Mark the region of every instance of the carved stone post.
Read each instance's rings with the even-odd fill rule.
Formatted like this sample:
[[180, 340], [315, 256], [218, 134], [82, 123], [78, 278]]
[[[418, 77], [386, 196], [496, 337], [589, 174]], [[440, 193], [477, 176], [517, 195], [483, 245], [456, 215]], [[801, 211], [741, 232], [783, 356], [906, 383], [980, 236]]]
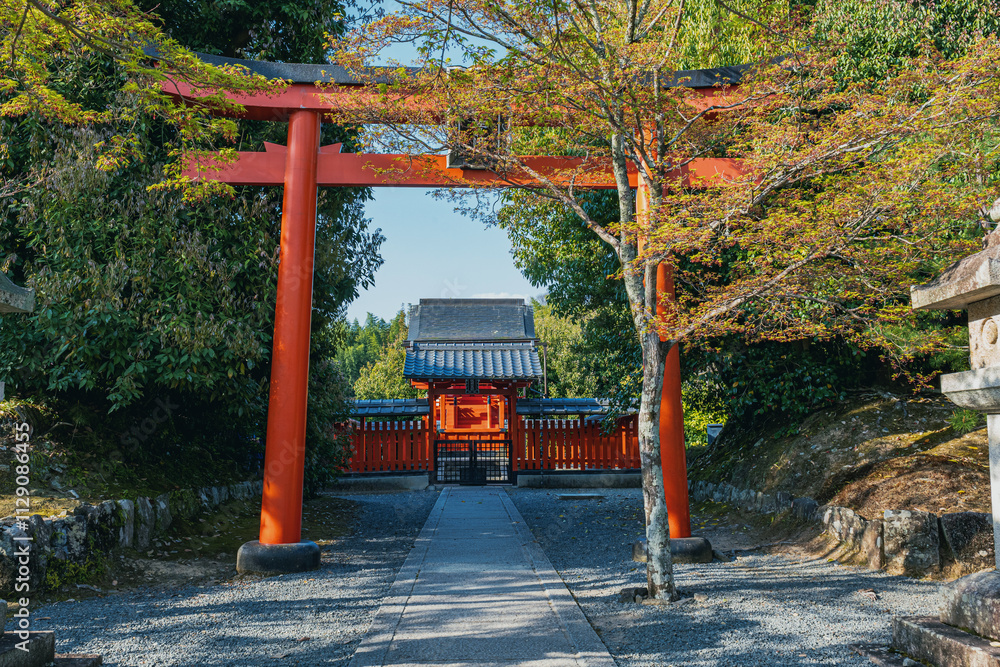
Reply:
[[[941, 376], [941, 390], [955, 405], [986, 413], [988, 421], [992, 510], [996, 564], [1000, 565], [1000, 487], [1000, 244], [991, 246], [954, 264], [931, 283], [910, 288], [913, 309], [932, 310], [968, 309], [971, 371]], [[893, 648], [897, 654], [879, 659], [878, 649], [860, 650], [871, 656], [877, 664], [904, 664], [901, 653], [925, 664], [940, 666], [1000, 664], [1000, 573], [994, 568], [961, 578], [943, 588], [943, 604], [938, 617], [898, 617], [893, 620]]]

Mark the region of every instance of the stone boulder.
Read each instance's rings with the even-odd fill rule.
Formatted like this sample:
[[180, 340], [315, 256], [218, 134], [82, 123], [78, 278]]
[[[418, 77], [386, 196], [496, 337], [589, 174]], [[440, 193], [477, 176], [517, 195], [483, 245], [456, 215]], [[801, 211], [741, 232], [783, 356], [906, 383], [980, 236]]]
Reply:
[[136, 549], [143, 550], [148, 548], [150, 544], [153, 532], [155, 528], [156, 516], [153, 506], [149, 499], [145, 497], [140, 497], [135, 502], [134, 541], [134, 545]]
[[837, 506], [826, 507], [826, 513], [824, 521], [826, 525], [826, 531], [846, 546], [852, 549], [860, 549], [863, 535], [866, 529], [867, 521], [851, 509]]
[[792, 516], [803, 521], [814, 521], [819, 506], [817, 501], [808, 497], [794, 498], [791, 503]]
[[32, 590], [37, 590], [41, 587], [51, 551], [49, 547], [52, 532], [51, 523], [46, 521], [40, 514], [34, 514], [28, 521], [28, 532], [32, 539], [31, 559], [32, 577]]
[[51, 531], [50, 542], [53, 557], [63, 560], [70, 560], [82, 562], [86, 557], [88, 551], [87, 528], [86, 515], [75, 514], [70, 516], [54, 519], [50, 524]]
[[5, 595], [13, 597], [15, 581], [17, 574], [16, 552], [18, 543], [14, 538], [24, 533], [13, 526], [5, 526], [0, 529], [0, 589]]
[[[200, 512], [209, 508], [209, 504], [203, 501], [202, 494], [209, 489], [202, 489], [197, 491], [190, 489], [180, 489], [169, 494], [169, 511], [171, 522], [174, 518], [191, 519]], [[166, 530], [158, 527], [159, 530]], [[158, 501], [162, 496], [157, 498]]]
[[117, 500], [120, 521], [118, 546], [125, 548], [132, 548], [134, 541], [135, 506], [131, 500]]
[[945, 561], [957, 563], [963, 571], [970, 572], [993, 568], [995, 564], [994, 553], [993, 522], [990, 514], [975, 512], [961, 512], [941, 515], [939, 519], [942, 538], [942, 556]]
[[758, 493], [757, 499], [759, 504], [759, 512], [766, 514], [775, 514], [778, 510], [777, 498], [773, 494]]
[[995, 641], [1000, 640], [1000, 573], [994, 570], [975, 573], [961, 578], [943, 587], [941, 595], [942, 603], [940, 614], [940, 621], [946, 624], [966, 629]]
[[749, 489], [744, 489], [740, 495], [739, 508], [746, 512], [751, 513], [755, 511], [756, 503], [756, 492]]
[[936, 573], [940, 570], [940, 542], [937, 515], [930, 513], [912, 510], [885, 510], [883, 517], [883, 540], [886, 563], [885, 570], [891, 574], [921, 577]]
[[158, 496], [155, 500], [154, 506], [156, 517], [155, 528], [155, 532], [159, 534], [165, 533], [168, 529], [172, 521], [170, 501], [170, 495], [165, 493]]
[[869, 569], [877, 570], [882, 569], [885, 565], [884, 538], [884, 531], [883, 520], [879, 519], [875, 519], [867, 521], [861, 537], [860, 546], [862, 557]]
[[713, 493], [712, 500], [718, 503], [726, 503], [730, 501], [732, 487], [726, 483], [721, 483], [715, 487]]
[[776, 506], [776, 512], [781, 513], [788, 511], [791, 507], [792, 499], [793, 499], [790, 493], [782, 491], [775, 492]]
[[76, 507], [73, 511], [74, 516], [83, 518], [86, 524], [86, 543], [84, 550], [95, 548], [101, 551], [108, 551], [117, 545], [118, 539], [117, 527], [113, 526], [112, 517], [115, 512], [116, 504], [111, 501], [105, 501], [95, 506], [84, 503]]
[[[15, 584], [25, 582], [21, 577], [27, 576], [27, 582], [31, 591], [39, 591], [45, 575], [43, 558], [47, 560], [45, 545], [34, 543], [34, 527], [29, 519], [24, 527], [12, 526], [0, 530], [0, 593], [15, 598], [22, 596], [15, 591]], [[27, 564], [19, 562], [27, 550]]]

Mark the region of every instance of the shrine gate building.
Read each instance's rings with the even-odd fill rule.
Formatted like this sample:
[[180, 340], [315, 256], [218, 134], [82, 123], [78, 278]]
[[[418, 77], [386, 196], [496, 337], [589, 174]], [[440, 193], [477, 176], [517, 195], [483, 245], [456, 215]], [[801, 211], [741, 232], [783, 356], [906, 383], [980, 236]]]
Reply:
[[611, 430], [602, 423], [610, 402], [596, 399], [552, 399], [541, 396], [545, 361], [535, 334], [533, 309], [521, 299], [425, 299], [411, 307], [404, 373], [412, 386], [427, 393], [425, 399], [355, 400], [353, 412], [356, 422], [349, 472], [361, 475], [376, 473], [426, 472], [430, 483], [488, 484], [519, 483], [540, 484], [540, 477], [612, 471], [635, 472], [639, 467], [636, 415], [621, 416]]

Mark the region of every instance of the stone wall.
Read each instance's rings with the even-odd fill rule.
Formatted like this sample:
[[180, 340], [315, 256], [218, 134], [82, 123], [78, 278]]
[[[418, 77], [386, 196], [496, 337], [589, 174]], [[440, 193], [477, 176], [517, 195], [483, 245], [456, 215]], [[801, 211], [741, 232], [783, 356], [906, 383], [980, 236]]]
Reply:
[[821, 506], [814, 499], [806, 497], [796, 498], [785, 492], [769, 494], [735, 487], [729, 484], [699, 481], [690, 483], [691, 500], [695, 502], [710, 501], [728, 504], [746, 512], [778, 515], [786, 512], [798, 520], [823, 524], [825, 533], [836, 541], [839, 552], [846, 558], [875, 569], [883, 569], [889, 573], [917, 577], [940, 575], [958, 576], [994, 567], [993, 527], [991, 515], [985, 513], [965, 512], [940, 515], [912, 510], [885, 510], [881, 518], [866, 519], [849, 508], [834, 506]]
[[47, 573], [60, 574], [59, 579], [71, 578], [74, 572], [88, 572], [119, 550], [132, 548], [145, 551], [155, 537], [165, 534], [175, 519], [182, 518], [189, 519], [204, 511], [208, 511], [231, 499], [248, 500], [261, 496], [263, 483], [259, 480], [226, 486], [176, 491], [155, 497], [104, 501], [96, 505], [80, 504], [69, 516], [44, 518], [36, 514], [27, 519], [25, 526], [19, 528], [13, 516], [0, 519], [0, 595], [5, 599], [16, 599], [15, 587], [22, 573], [18, 556], [23, 551], [23, 545], [28, 544], [28, 581], [32, 594], [45, 588]]

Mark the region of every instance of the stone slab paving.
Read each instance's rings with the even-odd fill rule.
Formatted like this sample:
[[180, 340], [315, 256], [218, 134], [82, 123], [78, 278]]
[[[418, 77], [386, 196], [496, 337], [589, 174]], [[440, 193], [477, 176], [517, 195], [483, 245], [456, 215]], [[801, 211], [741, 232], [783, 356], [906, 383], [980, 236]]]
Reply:
[[495, 487], [444, 488], [367, 634], [351, 660], [350, 667], [415, 667], [419, 665], [470, 667], [614, 667], [614, 661], [527, 528], [525, 522], [505, 492]]

